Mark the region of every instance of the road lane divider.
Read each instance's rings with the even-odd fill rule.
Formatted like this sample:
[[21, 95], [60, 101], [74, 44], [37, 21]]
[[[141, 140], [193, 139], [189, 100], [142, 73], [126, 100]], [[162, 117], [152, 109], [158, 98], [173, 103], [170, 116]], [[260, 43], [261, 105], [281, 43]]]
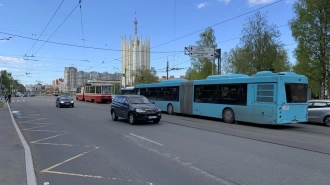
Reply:
[[141, 139], [144, 140], [145, 140], [158, 145], [161, 146], [163, 146], [163, 144], [153, 141], [144, 137], [140, 136], [130, 133], [130, 135]]
[[32, 156], [30, 148], [26, 141], [17, 124], [12, 113], [9, 103], [8, 105], [8, 109], [11, 116], [12, 122], [17, 132], [22, 144], [24, 148], [25, 154], [25, 164], [27, 180], [27, 185], [37, 185], [36, 177], [34, 169]]

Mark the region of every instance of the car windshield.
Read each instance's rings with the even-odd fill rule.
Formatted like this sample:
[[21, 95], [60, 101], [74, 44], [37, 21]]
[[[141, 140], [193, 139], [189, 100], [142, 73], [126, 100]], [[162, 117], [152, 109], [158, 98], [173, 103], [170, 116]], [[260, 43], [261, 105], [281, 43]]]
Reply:
[[138, 96], [136, 97], [129, 97], [128, 99], [130, 103], [135, 104], [149, 104], [150, 102], [148, 99], [142, 96]]
[[61, 100], [68, 100], [72, 98], [65, 96], [60, 97]]

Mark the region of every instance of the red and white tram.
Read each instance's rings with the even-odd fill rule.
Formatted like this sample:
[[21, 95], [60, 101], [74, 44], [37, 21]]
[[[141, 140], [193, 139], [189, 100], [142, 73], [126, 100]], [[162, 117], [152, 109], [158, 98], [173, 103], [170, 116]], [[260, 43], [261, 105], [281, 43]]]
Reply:
[[111, 85], [95, 85], [87, 84], [86, 86], [82, 86], [77, 88], [76, 95], [76, 99], [82, 101], [96, 102], [100, 103], [111, 102], [112, 100], [111, 89]]

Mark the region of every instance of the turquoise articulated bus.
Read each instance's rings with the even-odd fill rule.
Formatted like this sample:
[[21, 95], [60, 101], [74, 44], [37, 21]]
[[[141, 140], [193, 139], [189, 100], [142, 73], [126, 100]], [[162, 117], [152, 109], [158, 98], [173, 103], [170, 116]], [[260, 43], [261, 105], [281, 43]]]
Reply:
[[276, 73], [269, 71], [261, 71], [252, 76], [241, 74], [213, 75], [208, 77], [204, 80], [196, 80], [192, 81], [182, 80], [170, 80], [152, 84], [141, 84], [134, 87], [135, 93], [144, 95], [164, 111], [166, 111], [170, 114], [178, 113], [183, 114], [204, 116], [223, 119], [226, 123], [232, 123], [236, 121], [248, 122], [262, 124], [287, 124], [301, 122], [307, 122], [308, 114], [307, 110], [308, 104], [308, 80], [306, 76], [297, 74], [293, 72], [280, 72]]

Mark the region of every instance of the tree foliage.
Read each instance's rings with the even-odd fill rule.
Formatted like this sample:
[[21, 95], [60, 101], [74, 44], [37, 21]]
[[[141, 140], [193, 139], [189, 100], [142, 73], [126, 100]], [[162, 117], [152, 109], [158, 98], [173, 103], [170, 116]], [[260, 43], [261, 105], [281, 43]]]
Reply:
[[149, 69], [147, 68], [140, 68], [136, 69], [133, 75], [134, 75], [134, 83], [135, 85], [140, 84], [142, 84], [155, 83], [159, 81], [158, 77], [156, 76], [156, 72], [154, 68]]
[[[212, 61], [206, 58], [192, 58], [192, 66], [191, 68], [190, 66], [186, 72], [186, 78], [190, 80], [204, 79], [210, 75], [212, 75]], [[196, 44], [201, 47], [212, 47], [216, 48], [217, 46], [216, 42], [216, 38], [214, 35], [214, 30], [211, 28], [207, 28], [205, 31], [200, 34], [200, 40], [196, 41]], [[215, 72], [216, 70], [216, 66], [215, 64], [214, 71]]]
[[[2, 79], [2, 84], [6, 85], [5, 86], [5, 88], [6, 90], [2, 92], [6, 93], [10, 93], [10, 88], [11, 90], [10, 86], [12, 83], [13, 87], [17, 87], [18, 88], [17, 90], [21, 92], [25, 92], [25, 88], [23, 84], [19, 83], [17, 79], [11, 78], [13, 79], [8, 78], [7, 73], [7, 71], [5, 70], [1, 70], [0, 72]], [[1, 83], [0, 85], [1, 87]]]
[[313, 94], [321, 94], [321, 87], [325, 80], [330, 78], [327, 74], [329, 60], [330, 48], [330, 0], [297, 0], [294, 4], [293, 8], [294, 10], [295, 16], [289, 23], [292, 33], [292, 35], [298, 43], [298, 45], [294, 52], [297, 62], [293, 69], [298, 73], [306, 75], [309, 79], [309, 84], [312, 88]]
[[287, 53], [283, 45], [279, 39], [281, 35], [276, 25], [271, 25], [268, 23], [266, 15], [262, 15], [258, 12], [255, 14], [247, 18], [247, 22], [244, 26], [242, 30], [242, 35], [240, 39], [240, 43], [237, 47], [230, 50], [229, 53], [225, 53], [223, 59], [223, 63], [224, 71], [222, 72], [242, 73], [250, 75], [254, 74], [259, 71], [274, 69], [276, 71], [286, 71], [290, 70], [290, 62], [289, 64]]

